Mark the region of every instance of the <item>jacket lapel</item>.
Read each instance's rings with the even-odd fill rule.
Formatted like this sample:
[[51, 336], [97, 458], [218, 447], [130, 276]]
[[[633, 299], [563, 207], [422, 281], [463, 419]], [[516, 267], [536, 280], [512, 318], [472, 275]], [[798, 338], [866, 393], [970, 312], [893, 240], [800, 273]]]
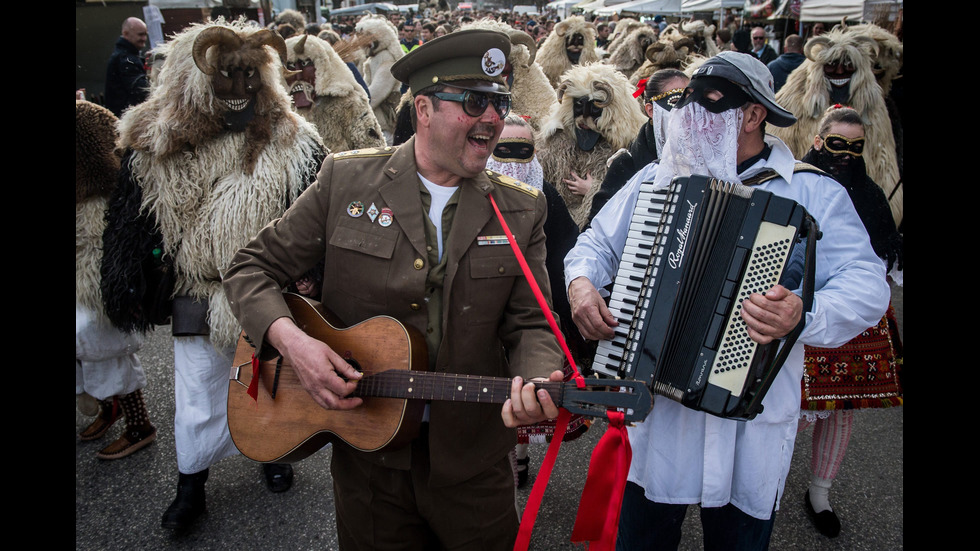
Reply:
[[398, 224], [406, 237], [422, 258], [427, 258], [424, 220], [417, 173], [414, 156], [414, 137], [397, 149], [385, 165], [384, 174], [391, 180], [380, 188], [380, 193], [386, 204], [392, 211], [394, 223]]
[[443, 289], [451, 289], [453, 280], [456, 274], [460, 260], [490, 220], [494, 215], [491, 203], [488, 196], [493, 187], [486, 175], [481, 172], [476, 178], [464, 181], [461, 186], [459, 201], [448, 241], [447, 258], [447, 271]]

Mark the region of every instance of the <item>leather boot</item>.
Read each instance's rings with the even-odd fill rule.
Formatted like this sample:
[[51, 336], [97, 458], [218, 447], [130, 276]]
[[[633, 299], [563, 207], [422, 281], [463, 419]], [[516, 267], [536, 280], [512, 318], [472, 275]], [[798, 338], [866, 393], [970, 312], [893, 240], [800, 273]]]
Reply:
[[191, 474], [179, 473], [177, 488], [177, 495], [175, 499], [165, 512], [162, 519], [162, 527], [179, 531], [189, 528], [200, 515], [206, 511], [205, 490], [205, 484], [210, 470], [206, 469], [197, 473]]
[[126, 431], [119, 438], [97, 453], [98, 458], [108, 460], [119, 459], [130, 455], [154, 442], [158, 433], [155, 428], [149, 421], [148, 414], [141, 390], [139, 389], [118, 399], [120, 405], [126, 419]]
[[80, 433], [80, 441], [86, 441], [95, 440], [104, 436], [115, 422], [122, 416], [118, 401], [115, 397], [104, 400], [98, 400], [100, 410], [99, 414], [93, 422]]

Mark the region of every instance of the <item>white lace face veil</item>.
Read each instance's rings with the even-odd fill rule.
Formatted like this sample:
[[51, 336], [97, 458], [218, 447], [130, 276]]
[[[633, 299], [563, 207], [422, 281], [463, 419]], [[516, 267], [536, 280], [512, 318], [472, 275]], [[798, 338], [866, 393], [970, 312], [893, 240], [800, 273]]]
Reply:
[[659, 152], [664, 151], [664, 145], [668, 130], [668, 125], [672, 112], [661, 107], [655, 102], [651, 102], [652, 107], [651, 114], [651, 124], [653, 128], [657, 150]]
[[674, 177], [696, 174], [715, 177], [728, 182], [740, 182], [737, 172], [738, 137], [742, 126], [744, 114], [741, 108], [730, 109], [717, 114], [710, 112], [698, 103], [692, 102], [680, 108], [672, 109], [667, 129], [667, 138], [662, 150], [655, 180], [655, 189], [666, 187]]
[[543, 171], [541, 166], [536, 157], [534, 157], [528, 162], [504, 162], [496, 160], [492, 155], [488, 160], [486, 165], [488, 169], [504, 174], [541, 190], [543, 186]]

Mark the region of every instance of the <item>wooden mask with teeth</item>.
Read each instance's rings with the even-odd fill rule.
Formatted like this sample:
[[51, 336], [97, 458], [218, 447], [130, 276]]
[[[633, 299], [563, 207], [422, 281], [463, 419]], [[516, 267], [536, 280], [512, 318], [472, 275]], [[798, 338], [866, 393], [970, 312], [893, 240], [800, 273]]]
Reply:
[[200, 70], [211, 77], [212, 90], [224, 109], [224, 125], [226, 130], [236, 132], [243, 131], [255, 116], [256, 99], [264, 86], [259, 68], [270, 61], [264, 46], [271, 46], [278, 52], [283, 63], [286, 59], [286, 48], [284, 39], [275, 32], [265, 30], [243, 37], [230, 28], [216, 26], [205, 30], [195, 40], [193, 51], [195, 63]]

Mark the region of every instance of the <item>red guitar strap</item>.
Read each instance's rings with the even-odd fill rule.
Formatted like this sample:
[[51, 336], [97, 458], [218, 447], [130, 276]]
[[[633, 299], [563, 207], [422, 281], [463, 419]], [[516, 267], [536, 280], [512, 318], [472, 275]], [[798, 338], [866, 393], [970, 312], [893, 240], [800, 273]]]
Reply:
[[[594, 549], [604, 550], [614, 550], [623, 493], [631, 459], [631, 451], [622, 413], [613, 411], [606, 414], [610, 425], [593, 452], [571, 540], [594, 543]], [[534, 522], [552, 471], [570, 415], [568, 410], [560, 408], [552, 439], [537, 476], [523, 514], [519, 531], [514, 547], [514, 551], [524, 551], [528, 549]], [[488, 195], [491, 203], [512, 249], [545, 316], [574, 373], [573, 378], [579, 388], [584, 388], [585, 384], [547, 302], [497, 205], [492, 196]]]

